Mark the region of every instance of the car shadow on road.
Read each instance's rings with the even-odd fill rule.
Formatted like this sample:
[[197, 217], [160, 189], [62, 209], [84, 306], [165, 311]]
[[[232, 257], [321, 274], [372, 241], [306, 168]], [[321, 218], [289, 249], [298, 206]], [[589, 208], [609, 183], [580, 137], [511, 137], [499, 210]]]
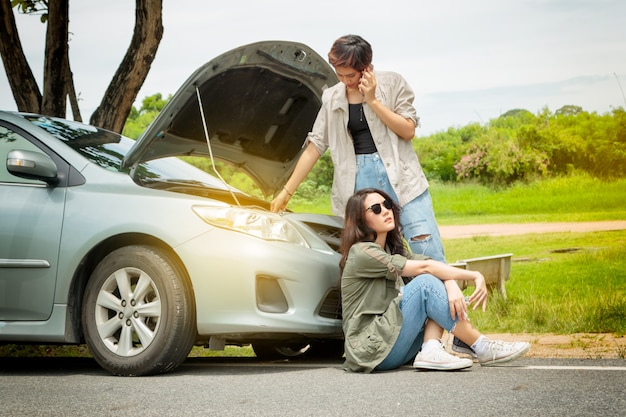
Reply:
[[[243, 374], [254, 375], [300, 371], [310, 369], [335, 368], [341, 371], [342, 360], [331, 361], [309, 360], [291, 360], [261, 361], [253, 357], [189, 357], [178, 368], [168, 373], [155, 376], [153, 377], [163, 377], [187, 375], [239, 375]], [[94, 358], [74, 357], [0, 357], [0, 376], [46, 376], [84, 374], [96, 376], [106, 376], [111, 375], [99, 366]]]
[[101, 368], [93, 358], [75, 357], [0, 357], [0, 376], [5, 375], [38, 375], [36, 376], [74, 373], [107, 374], [105, 370]]

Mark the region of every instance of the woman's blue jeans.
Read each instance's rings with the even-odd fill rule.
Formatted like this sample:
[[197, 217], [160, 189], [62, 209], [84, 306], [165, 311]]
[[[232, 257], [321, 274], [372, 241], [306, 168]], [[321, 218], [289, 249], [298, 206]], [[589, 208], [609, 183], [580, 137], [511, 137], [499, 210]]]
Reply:
[[381, 371], [394, 369], [409, 363], [417, 355], [423, 343], [424, 329], [427, 319], [432, 320], [448, 331], [452, 331], [457, 321], [450, 316], [447, 292], [442, 281], [432, 275], [425, 274], [417, 276], [404, 287], [400, 308], [403, 317], [403, 321], [399, 335], [389, 354], [374, 370]]
[[[402, 207], [400, 219], [402, 233], [409, 244], [413, 253], [427, 256], [438, 261], [445, 262], [445, 257], [440, 235], [433, 209], [431, 195], [427, 190], [419, 196]], [[390, 183], [383, 163], [378, 153], [371, 154], [357, 154], [357, 171], [355, 191], [365, 188], [377, 188], [389, 194], [398, 204], [399, 200]], [[417, 239], [418, 236], [429, 236], [423, 239]]]

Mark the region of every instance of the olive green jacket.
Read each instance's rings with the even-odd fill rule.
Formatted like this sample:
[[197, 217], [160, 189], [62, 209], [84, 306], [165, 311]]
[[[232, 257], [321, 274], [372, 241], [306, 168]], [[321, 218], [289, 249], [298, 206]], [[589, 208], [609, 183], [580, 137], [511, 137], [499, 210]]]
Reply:
[[371, 372], [388, 354], [396, 341], [402, 325], [402, 314], [399, 307], [401, 296], [400, 290], [403, 284], [401, 273], [408, 259], [429, 259], [421, 255], [411, 255], [407, 258], [401, 255], [390, 255], [374, 242], [358, 242], [351, 247], [343, 272], [341, 281], [343, 328], [345, 339], [345, 361], [343, 368], [348, 371], [361, 372]]

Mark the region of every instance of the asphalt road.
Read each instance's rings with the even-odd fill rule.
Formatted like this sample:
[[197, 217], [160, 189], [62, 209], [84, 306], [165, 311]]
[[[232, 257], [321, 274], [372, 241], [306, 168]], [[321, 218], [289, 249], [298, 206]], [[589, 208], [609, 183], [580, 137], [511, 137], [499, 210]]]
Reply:
[[190, 358], [173, 373], [151, 377], [114, 377], [101, 370], [93, 360], [84, 358], [0, 358], [0, 416], [290, 416], [480, 416], [623, 416], [626, 409], [626, 360], [556, 360], [523, 358], [506, 367], [488, 368], [475, 365], [470, 370], [454, 372], [422, 372], [406, 367], [394, 371], [367, 375], [344, 373], [339, 362], [262, 363], [253, 358]]

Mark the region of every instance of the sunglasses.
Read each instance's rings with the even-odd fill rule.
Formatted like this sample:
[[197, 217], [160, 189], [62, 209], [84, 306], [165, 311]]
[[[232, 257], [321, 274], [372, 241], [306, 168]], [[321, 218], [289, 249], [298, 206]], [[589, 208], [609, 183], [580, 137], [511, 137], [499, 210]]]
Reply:
[[392, 209], [393, 205], [392, 201], [388, 199], [386, 199], [381, 203], [377, 203], [372, 205], [365, 210], [366, 211], [371, 210], [375, 215], [379, 215], [382, 211], [382, 209], [381, 204], [388, 210]]

